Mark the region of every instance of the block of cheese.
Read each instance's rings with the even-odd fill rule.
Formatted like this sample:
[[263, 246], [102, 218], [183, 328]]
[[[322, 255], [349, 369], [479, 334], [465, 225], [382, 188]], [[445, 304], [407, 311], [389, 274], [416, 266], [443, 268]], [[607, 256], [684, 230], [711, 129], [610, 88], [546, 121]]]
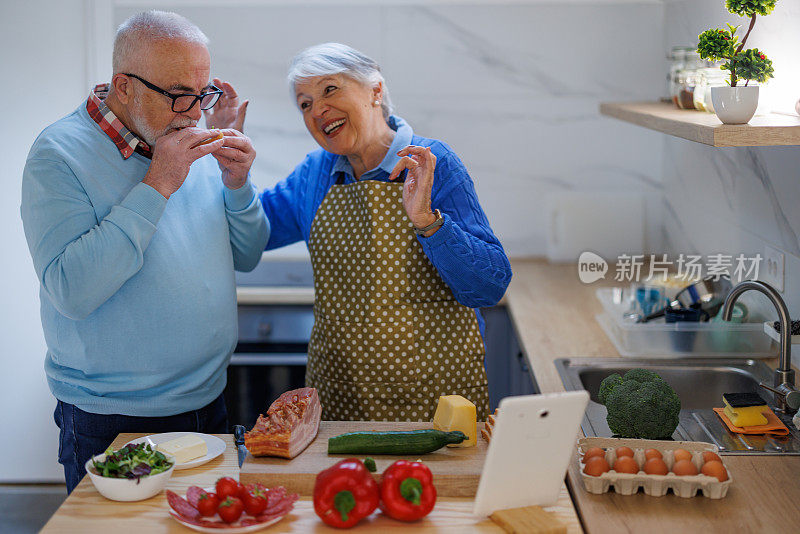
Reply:
[[722, 395], [725, 405], [724, 412], [732, 424], [737, 427], [744, 427], [765, 425], [769, 422], [762, 412], [767, 409], [766, 404], [757, 393], [727, 393]]
[[474, 404], [460, 395], [447, 395], [445, 396], [440, 396], [433, 422], [434, 429], [445, 431], [460, 431], [464, 433], [468, 439], [459, 444], [449, 444], [448, 447], [469, 447], [477, 445], [477, 431], [476, 408]]
[[181, 464], [204, 456], [208, 453], [206, 442], [197, 435], [189, 434], [156, 445], [156, 449], [167, 454], [175, 456], [177, 464]]

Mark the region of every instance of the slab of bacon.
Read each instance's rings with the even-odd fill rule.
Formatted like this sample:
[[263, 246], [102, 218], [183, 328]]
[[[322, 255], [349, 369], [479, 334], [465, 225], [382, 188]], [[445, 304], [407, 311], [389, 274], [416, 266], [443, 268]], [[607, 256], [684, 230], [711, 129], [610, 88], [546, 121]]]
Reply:
[[322, 411], [316, 388], [301, 388], [286, 392], [273, 402], [265, 414], [259, 416], [253, 429], [245, 434], [245, 446], [253, 456], [274, 456], [292, 459], [301, 453], [317, 435]]
[[[196, 486], [191, 486], [187, 490], [185, 499], [170, 490], [166, 490], [167, 501], [172, 509], [171, 516], [187, 526], [193, 525], [209, 529], [238, 529], [255, 525], [267, 526], [278, 521], [291, 511], [299, 497], [297, 493], [289, 494], [283, 486], [268, 489], [260, 484], [253, 484], [266, 492], [267, 507], [263, 513], [255, 517], [244, 515], [236, 522], [230, 524], [223, 522], [217, 515], [210, 518], [201, 516], [196, 507], [199, 496], [205, 490]], [[211, 492], [215, 488], [209, 488]]]

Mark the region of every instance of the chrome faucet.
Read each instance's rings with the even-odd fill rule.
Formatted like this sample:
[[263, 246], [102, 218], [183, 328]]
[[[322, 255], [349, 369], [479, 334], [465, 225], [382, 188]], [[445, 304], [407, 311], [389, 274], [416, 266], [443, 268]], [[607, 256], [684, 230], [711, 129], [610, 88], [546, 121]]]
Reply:
[[787, 306], [778, 292], [771, 286], [761, 281], [747, 280], [735, 286], [728, 295], [722, 308], [722, 318], [727, 321], [731, 319], [734, 303], [745, 291], [754, 290], [766, 295], [776, 308], [779, 316], [780, 332], [780, 351], [779, 364], [775, 373], [774, 384], [771, 386], [761, 383], [761, 387], [773, 392], [776, 406], [779, 410], [785, 413], [792, 413], [800, 409], [800, 392], [795, 386], [795, 372], [791, 367], [791, 323]]

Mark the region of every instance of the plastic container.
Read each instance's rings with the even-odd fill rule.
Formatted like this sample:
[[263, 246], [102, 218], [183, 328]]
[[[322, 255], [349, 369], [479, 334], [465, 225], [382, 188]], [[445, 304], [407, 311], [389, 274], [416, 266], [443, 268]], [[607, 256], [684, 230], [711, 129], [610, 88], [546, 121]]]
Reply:
[[[678, 476], [671, 472], [674, 462], [673, 450], [683, 449], [692, 453], [692, 462], [700, 472], [703, 464], [702, 453], [707, 450], [718, 454], [719, 449], [712, 443], [589, 437], [578, 440], [578, 460], [585, 489], [590, 493], [599, 494], [608, 492], [612, 487], [617, 494], [632, 495], [643, 489], [645, 494], [658, 497], [666, 495], [670, 490], [676, 495], [683, 498], [691, 498], [701, 493], [705, 498], [718, 499], [725, 497], [733, 478], [728, 466], [723, 463], [727, 471], [728, 477], [723, 483], [716, 478], [701, 474], [689, 476]], [[612, 467], [616, 458], [616, 448], [625, 446], [634, 450], [634, 458], [641, 470], [637, 474], [619, 473], [612, 470], [597, 476], [591, 476], [583, 473], [583, 466], [580, 462], [583, 453], [591, 447], [600, 447], [606, 450], [605, 458]], [[641, 469], [645, 460], [643, 452], [647, 449], [655, 449], [662, 453], [662, 457], [670, 471], [667, 475], [655, 475], [645, 474]]]
[[625, 357], [671, 358], [700, 357], [736, 357], [763, 358], [776, 357], [778, 347], [764, 331], [763, 323], [698, 322], [694, 323], [685, 322], [667, 323], [659, 322], [637, 323], [624, 320], [623, 316], [626, 311], [627, 303], [616, 303], [613, 296], [614, 288], [598, 288], [596, 294], [604, 309], [603, 313], [597, 315], [596, 319], [619, 353]]

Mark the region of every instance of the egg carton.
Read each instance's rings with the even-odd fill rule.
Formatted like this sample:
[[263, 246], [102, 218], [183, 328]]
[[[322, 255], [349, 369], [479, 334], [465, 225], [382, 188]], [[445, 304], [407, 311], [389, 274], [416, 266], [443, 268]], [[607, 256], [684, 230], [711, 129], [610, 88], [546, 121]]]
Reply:
[[[718, 447], [710, 443], [658, 440], [589, 437], [578, 440], [578, 460], [585, 489], [590, 493], [599, 494], [608, 492], [613, 487], [615, 492], [624, 495], [631, 495], [637, 493], [640, 487], [644, 489], [645, 494], [652, 496], [663, 496], [671, 489], [675, 495], [684, 498], [692, 498], [700, 491], [706, 498], [717, 499], [725, 497], [734, 477], [726, 465], [728, 479], [722, 483], [716, 478], [702, 474], [678, 476], [671, 472], [674, 464], [674, 450], [683, 449], [693, 454], [691, 460], [699, 472], [703, 464], [702, 453], [706, 451], [719, 452]], [[634, 459], [641, 470], [637, 474], [619, 473], [612, 470], [597, 476], [591, 476], [584, 473], [580, 460], [584, 452], [593, 446], [606, 449], [605, 457], [611, 467], [616, 460], [616, 448], [621, 447], [630, 447], [634, 452]], [[645, 449], [655, 449], [662, 453], [662, 457], [670, 472], [666, 475], [645, 474], [641, 469], [645, 461]]]

